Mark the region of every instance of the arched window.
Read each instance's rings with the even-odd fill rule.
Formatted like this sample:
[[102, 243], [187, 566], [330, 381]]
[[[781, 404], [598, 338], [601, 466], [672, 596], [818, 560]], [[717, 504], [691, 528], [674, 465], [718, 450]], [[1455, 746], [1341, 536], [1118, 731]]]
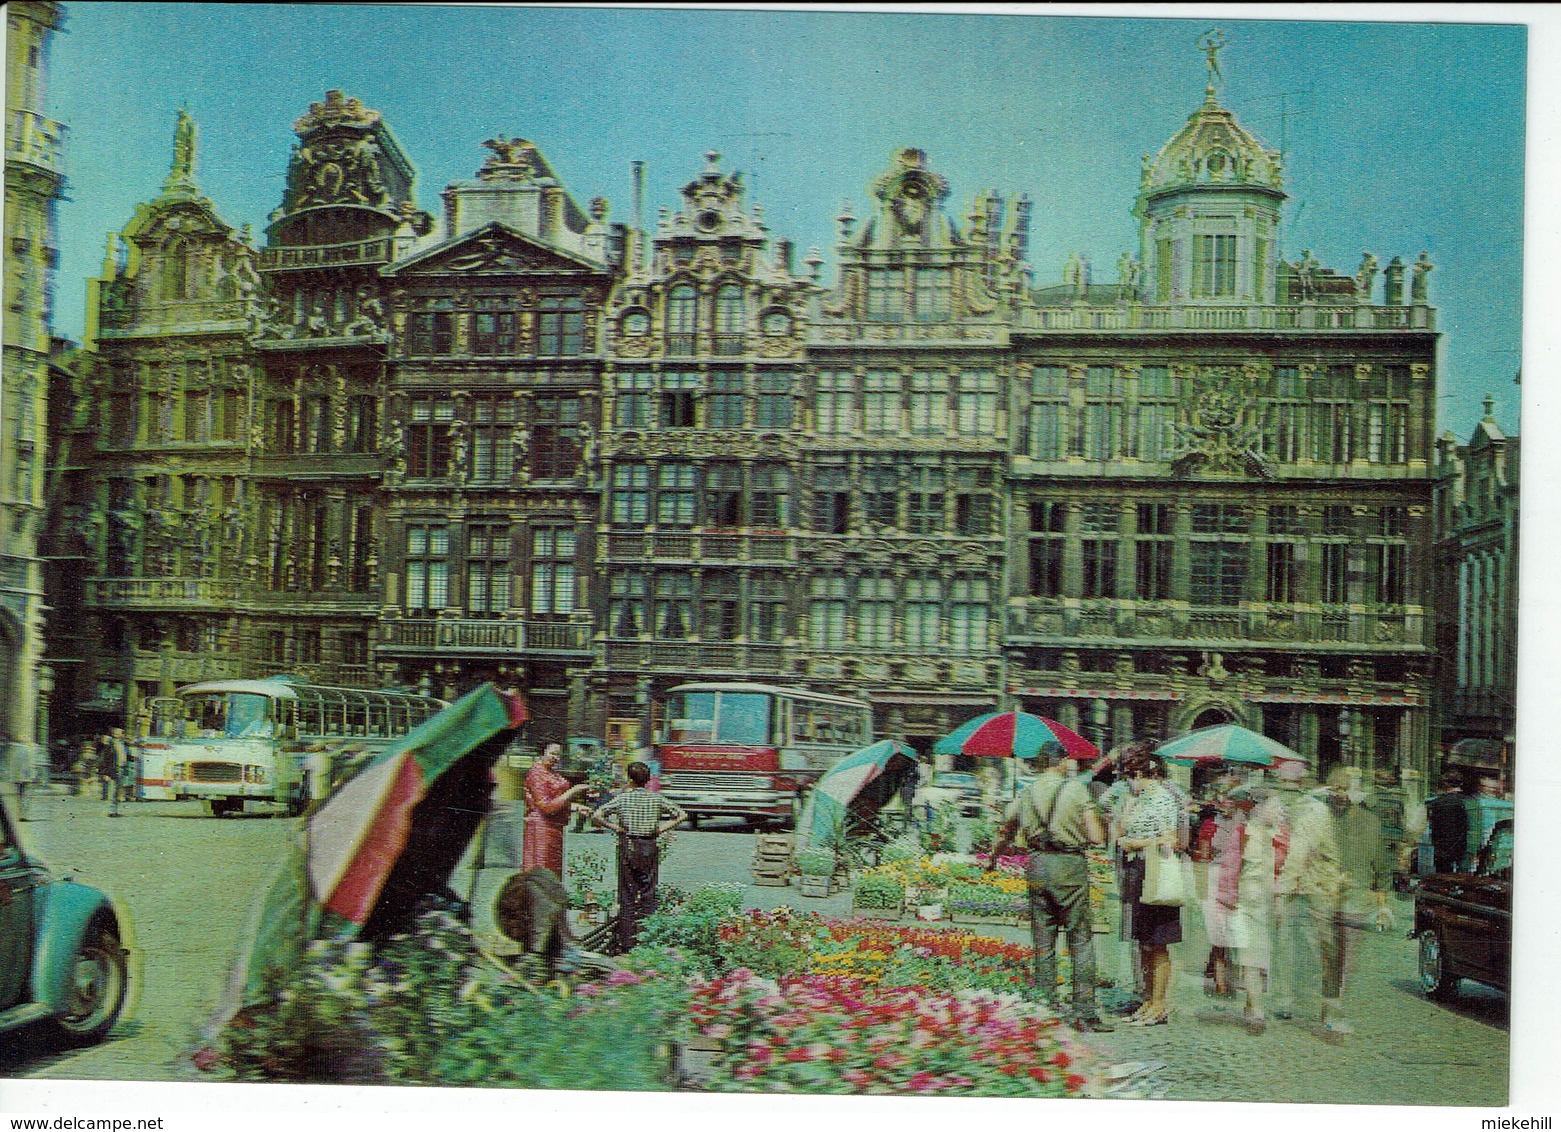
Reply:
[[695, 290], [692, 286], [684, 284], [673, 288], [667, 296], [668, 354], [686, 356], [694, 353], [696, 338], [698, 302]]
[[623, 334], [627, 336], [642, 336], [649, 333], [651, 324], [650, 314], [643, 311], [631, 311], [623, 315], [621, 325]]
[[719, 355], [733, 355], [742, 353], [742, 348], [746, 309], [742, 289], [736, 285], [724, 285], [717, 291], [716, 298], [715, 353]]

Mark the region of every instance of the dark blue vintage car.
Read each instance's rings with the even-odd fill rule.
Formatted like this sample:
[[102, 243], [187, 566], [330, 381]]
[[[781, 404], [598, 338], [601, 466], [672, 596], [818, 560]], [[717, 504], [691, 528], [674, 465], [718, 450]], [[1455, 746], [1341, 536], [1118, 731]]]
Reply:
[[1456, 994], [1461, 979], [1470, 979], [1504, 991], [1509, 990], [1510, 978], [1513, 821], [1508, 819], [1497, 822], [1480, 852], [1473, 872], [1434, 874], [1422, 878], [1415, 891], [1414, 935], [1419, 939], [1419, 982], [1422, 990], [1431, 998], [1446, 999]]
[[129, 926], [102, 892], [66, 877], [56, 878], [22, 848], [4, 798], [0, 795], [0, 1033], [39, 1023], [63, 1046], [87, 1045], [105, 1038], [124, 1010], [130, 987], [130, 954], [126, 946]]

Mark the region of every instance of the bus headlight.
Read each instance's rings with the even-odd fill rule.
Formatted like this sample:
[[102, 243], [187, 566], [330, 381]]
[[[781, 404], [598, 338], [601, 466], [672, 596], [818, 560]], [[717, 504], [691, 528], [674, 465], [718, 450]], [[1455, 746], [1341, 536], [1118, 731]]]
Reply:
[[265, 784], [268, 780], [268, 775], [267, 768], [260, 766], [246, 765], [245, 770], [245, 782], [252, 784]]

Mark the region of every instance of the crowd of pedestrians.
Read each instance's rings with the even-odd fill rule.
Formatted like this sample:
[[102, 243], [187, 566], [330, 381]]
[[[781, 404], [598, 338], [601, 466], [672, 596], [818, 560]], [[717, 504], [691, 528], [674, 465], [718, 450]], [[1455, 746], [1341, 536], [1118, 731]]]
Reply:
[[[1170, 996], [1176, 967], [1202, 961], [1204, 988], [1216, 1005], [1196, 1013], [1200, 1019], [1226, 1018], [1260, 1034], [1272, 1018], [1308, 1020], [1324, 1038], [1336, 1039], [1354, 1031], [1346, 1010], [1352, 958], [1364, 931], [1390, 929], [1391, 859], [1378, 815], [1359, 789], [1356, 771], [1336, 766], [1319, 785], [1301, 762], [1280, 762], [1274, 770], [1216, 776], [1197, 800], [1173, 782], [1149, 743], [1126, 744], [1088, 768], [1056, 750], [1047, 769], [1008, 806], [992, 859], [1014, 846], [1028, 850], [1037, 993], [1086, 1031], [1111, 1029], [1096, 1003], [1099, 966], [1091, 924], [1085, 853], [1103, 844], [1111, 854], [1120, 901], [1119, 939], [1130, 949], [1134, 995], [1121, 1009], [1127, 1026], [1166, 1026], [1175, 1018]], [[1057, 1001], [1055, 944], [1060, 932], [1072, 957], [1072, 1000], [1064, 1010]], [[1450, 804], [1428, 806], [1433, 839], [1451, 843], [1463, 834]], [[1207, 956], [1183, 955], [1196, 916], [1210, 945]]]

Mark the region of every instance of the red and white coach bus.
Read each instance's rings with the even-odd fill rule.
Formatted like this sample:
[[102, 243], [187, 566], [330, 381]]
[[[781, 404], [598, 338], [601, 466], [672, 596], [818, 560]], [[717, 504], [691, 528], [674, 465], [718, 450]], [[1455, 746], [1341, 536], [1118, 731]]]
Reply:
[[663, 794], [689, 812], [691, 824], [706, 816], [738, 816], [782, 826], [794, 826], [801, 809], [804, 790], [840, 758], [871, 743], [871, 706], [863, 701], [805, 690], [750, 683], [689, 683], [669, 690], [664, 705], [664, 727], [656, 745]]

